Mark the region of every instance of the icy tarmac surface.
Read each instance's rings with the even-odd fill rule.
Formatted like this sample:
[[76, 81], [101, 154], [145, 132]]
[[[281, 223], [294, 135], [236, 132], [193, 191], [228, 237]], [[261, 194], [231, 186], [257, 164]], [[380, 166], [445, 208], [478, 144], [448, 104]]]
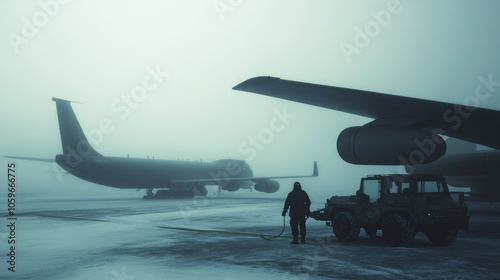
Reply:
[[[288, 222], [283, 238], [267, 241], [261, 238], [260, 234], [275, 235], [281, 231], [283, 221], [281, 214], [283, 200], [274, 198], [222, 197], [168, 200], [118, 199], [76, 200], [20, 200], [17, 212], [16, 273], [8, 272], [6, 265], [6, 254], [7, 250], [5, 225], [1, 233], [0, 279], [97, 279], [120, 280], [163, 279], [358, 279], [366, 278], [379, 279], [496, 279], [500, 272], [500, 214], [483, 212], [471, 213], [471, 226], [469, 232], [461, 232], [456, 242], [451, 247], [437, 247], [432, 245], [423, 234], [418, 234], [413, 248], [393, 248], [384, 245], [381, 240], [371, 240], [362, 232], [358, 241], [351, 243], [340, 243], [333, 237], [332, 230], [323, 223], [309, 218], [307, 244], [291, 245]], [[7, 223], [7, 216], [2, 214], [3, 224]], [[312, 210], [323, 206], [319, 204], [313, 204]]]

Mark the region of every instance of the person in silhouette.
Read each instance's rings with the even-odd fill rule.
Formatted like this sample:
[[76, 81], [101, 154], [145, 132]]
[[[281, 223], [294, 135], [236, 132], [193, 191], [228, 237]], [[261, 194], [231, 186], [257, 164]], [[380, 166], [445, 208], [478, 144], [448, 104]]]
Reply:
[[293, 190], [289, 193], [286, 199], [283, 210], [282, 214], [283, 218], [290, 207], [289, 217], [290, 215], [290, 224], [292, 232], [293, 238], [292, 244], [298, 244], [299, 227], [300, 229], [301, 243], [305, 243], [306, 229], [306, 217], [309, 217], [310, 210], [310, 206], [311, 202], [308, 195], [302, 188], [300, 182], [295, 182], [293, 186]]

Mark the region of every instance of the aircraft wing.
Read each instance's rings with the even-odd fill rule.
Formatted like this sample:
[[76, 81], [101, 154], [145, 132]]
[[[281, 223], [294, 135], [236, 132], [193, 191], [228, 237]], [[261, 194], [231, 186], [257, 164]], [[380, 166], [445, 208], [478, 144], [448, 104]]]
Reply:
[[253, 177], [248, 179], [255, 182], [256, 181], [268, 179], [279, 179], [296, 178], [300, 178], [315, 177], [319, 176], [318, 168], [317, 163], [315, 160], [314, 163], [313, 171], [312, 175], [293, 176], [283, 176], [265, 177]]
[[364, 126], [379, 126], [408, 127], [423, 130], [430, 132], [438, 129], [439, 133], [448, 136], [487, 146], [496, 149], [500, 149], [500, 111], [435, 101], [391, 95], [354, 89], [322, 85], [293, 81], [272, 77], [257, 77], [246, 80], [232, 88], [236, 90], [245, 91], [307, 104], [376, 119]]
[[303, 175], [279, 176], [257, 177], [243, 177], [221, 178], [215, 178], [195, 179], [191, 179], [173, 180], [170, 182], [175, 183], [213, 183], [223, 181], [251, 181], [256, 182], [264, 180], [273, 179], [297, 178], [316, 177], [319, 175], [319, 174], [316, 160], [314, 163], [313, 171], [312, 175]]

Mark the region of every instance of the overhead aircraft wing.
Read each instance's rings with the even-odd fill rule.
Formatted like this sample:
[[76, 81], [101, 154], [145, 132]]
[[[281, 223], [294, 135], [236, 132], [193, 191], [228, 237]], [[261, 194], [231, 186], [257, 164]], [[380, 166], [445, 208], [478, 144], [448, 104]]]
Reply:
[[214, 183], [222, 181], [220, 180], [227, 181], [251, 181], [256, 182], [261, 180], [274, 179], [296, 178], [317, 177], [319, 174], [318, 170], [317, 163], [315, 160], [314, 163], [313, 171], [312, 175], [303, 175], [295, 176], [297, 175], [287, 176], [279, 176], [257, 177], [243, 177], [221, 178], [215, 178], [195, 179], [191, 179], [173, 180], [170, 182], [175, 183]]
[[236, 90], [245, 91], [298, 102], [376, 119], [365, 126], [381, 126], [408, 127], [428, 131], [438, 130], [440, 134], [487, 146], [496, 149], [500, 149], [500, 111], [435, 101], [392, 95], [354, 89], [322, 85], [293, 81], [272, 77], [257, 77], [246, 80], [232, 88]]

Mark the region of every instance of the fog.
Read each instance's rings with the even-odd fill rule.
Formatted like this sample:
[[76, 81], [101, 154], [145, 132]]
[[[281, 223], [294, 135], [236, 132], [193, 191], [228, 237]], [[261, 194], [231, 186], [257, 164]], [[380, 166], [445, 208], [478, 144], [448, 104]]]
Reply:
[[[251, 77], [267, 75], [306, 82], [354, 88], [391, 94], [463, 104], [470, 102], [481, 77], [495, 81], [500, 80], [500, 42], [498, 34], [500, 1], [314, 1], [244, 1], [222, 0], [186, 1], [76, 1], [41, 0], [37, 1], [1, 1], [0, 6], [0, 91], [2, 99], [0, 106], [0, 155], [51, 158], [62, 151], [55, 106], [52, 97], [77, 101], [72, 105], [83, 128], [97, 150], [104, 155], [145, 158], [213, 161], [222, 158], [246, 159], [257, 176], [306, 175], [312, 173], [313, 161], [318, 161], [320, 177], [300, 180], [315, 202], [330, 194], [353, 194], [361, 176], [398, 171], [397, 167], [356, 166], [343, 162], [336, 152], [336, 138], [344, 128], [366, 124], [370, 119], [293, 102], [232, 90], [233, 86]], [[18, 193], [28, 199], [56, 195], [72, 197], [91, 196], [143, 196], [143, 191], [114, 189], [89, 183], [60, 172], [56, 165], [18, 160]], [[257, 137], [278, 116], [286, 115], [282, 130], [276, 131], [256, 148], [249, 143], [251, 137]], [[283, 196], [289, 191], [294, 180], [280, 180], [282, 190], [272, 195], [241, 190], [238, 195], [267, 196]], [[500, 110], [500, 98], [496, 92], [485, 100], [474, 99], [480, 107]], [[10, 160], [1, 158], [3, 169]], [[0, 176], [5, 182], [6, 170]], [[103, 121], [112, 124], [103, 128]]]

